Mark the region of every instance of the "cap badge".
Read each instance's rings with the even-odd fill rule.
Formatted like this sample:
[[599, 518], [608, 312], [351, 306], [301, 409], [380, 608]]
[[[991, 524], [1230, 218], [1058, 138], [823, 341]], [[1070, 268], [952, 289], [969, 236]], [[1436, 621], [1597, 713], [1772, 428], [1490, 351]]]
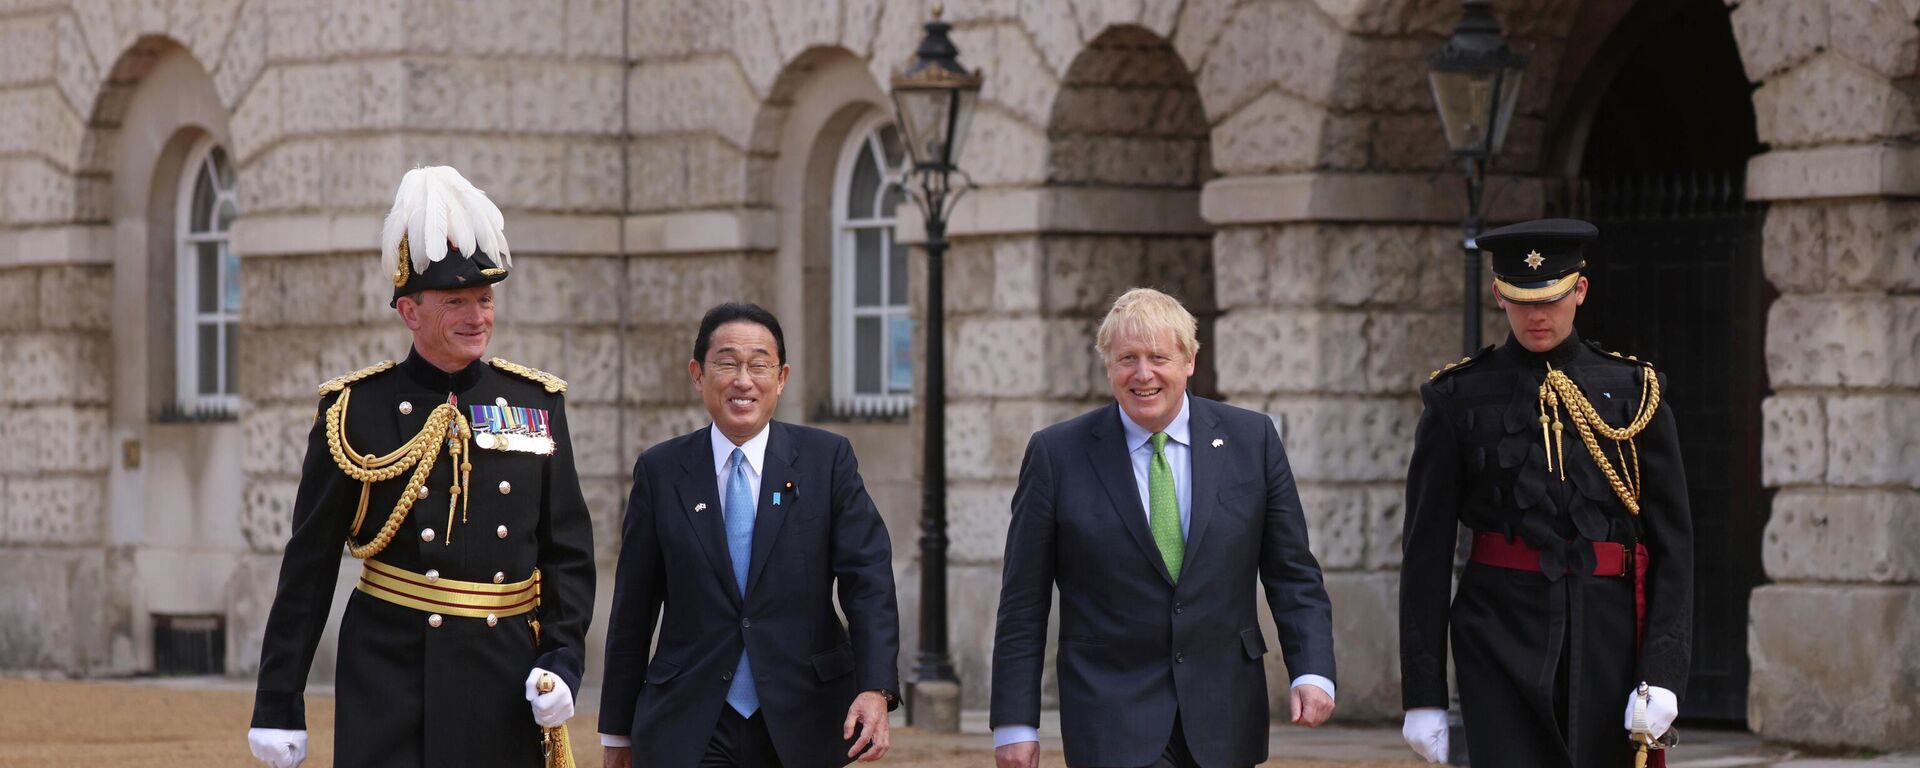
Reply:
[[1524, 260], [1524, 262], [1530, 269], [1538, 270], [1545, 261], [1544, 257], [1536, 250], [1530, 252]]

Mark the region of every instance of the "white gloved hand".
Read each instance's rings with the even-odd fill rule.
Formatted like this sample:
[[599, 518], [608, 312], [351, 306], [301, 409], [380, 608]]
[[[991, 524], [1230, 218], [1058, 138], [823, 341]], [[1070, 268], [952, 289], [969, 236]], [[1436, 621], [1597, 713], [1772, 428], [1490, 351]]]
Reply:
[[1446, 710], [1441, 708], [1414, 708], [1406, 711], [1402, 734], [1404, 739], [1414, 752], [1431, 763], [1444, 763], [1448, 761], [1449, 747], [1449, 728]]
[[[575, 705], [570, 688], [560, 676], [536, 667], [530, 673], [525, 683], [525, 697], [530, 702], [534, 720], [543, 728], [559, 727], [575, 714]], [[554, 686], [552, 690], [543, 694], [538, 691], [538, 682], [543, 675], [552, 675]]]
[[[1678, 716], [1677, 696], [1671, 691], [1659, 686], [1649, 686], [1649, 699], [1646, 703], [1645, 718], [1649, 733], [1656, 738], [1664, 735]], [[1637, 688], [1630, 693], [1625, 715], [1625, 728], [1631, 732], [1634, 728], [1635, 709], [1643, 704]]]
[[290, 730], [259, 728], [251, 728], [248, 732], [248, 739], [252, 754], [261, 761], [276, 768], [293, 768], [305, 761], [308, 733], [304, 730]]

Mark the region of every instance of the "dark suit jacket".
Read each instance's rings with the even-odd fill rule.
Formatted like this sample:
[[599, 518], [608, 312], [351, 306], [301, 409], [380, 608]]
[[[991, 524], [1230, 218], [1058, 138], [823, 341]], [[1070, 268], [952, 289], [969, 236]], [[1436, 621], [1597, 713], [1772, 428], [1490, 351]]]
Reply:
[[[847, 709], [861, 690], [897, 690], [898, 623], [888, 533], [861, 480], [851, 446], [845, 438], [822, 430], [773, 422], [766, 452], [744, 602], [737, 588], [729, 557], [708, 426], [655, 446], [639, 456], [624, 524], [608, 638], [600, 732], [632, 735], [636, 766], [687, 768], [697, 763], [715, 729], [740, 655], [749, 651], [764, 718], [782, 763], [791, 767], [841, 765], [849, 762], [841, 732]], [[648, 659], [657, 617], [664, 603], [657, 648]], [[836, 589], [848, 622], [843, 624], [832, 601]]]
[[1169, 742], [1177, 712], [1193, 756], [1203, 766], [1251, 766], [1266, 760], [1269, 712], [1262, 656], [1268, 651], [1257, 621], [1255, 580], [1264, 584], [1290, 675], [1335, 676], [1330, 603], [1308, 544], [1307, 530], [1286, 455], [1269, 417], [1198, 397], [1191, 397], [1191, 517], [1181, 579], [1174, 585], [1153, 541], [1131, 468], [1117, 403], [1037, 432], [1030, 441], [1012, 506], [994, 648], [991, 725], [1037, 724], [1051, 590], [1057, 585], [1061, 601], [1057, 663], [1062, 727], [1068, 764], [1078, 766], [1143, 766], [1155, 761]]

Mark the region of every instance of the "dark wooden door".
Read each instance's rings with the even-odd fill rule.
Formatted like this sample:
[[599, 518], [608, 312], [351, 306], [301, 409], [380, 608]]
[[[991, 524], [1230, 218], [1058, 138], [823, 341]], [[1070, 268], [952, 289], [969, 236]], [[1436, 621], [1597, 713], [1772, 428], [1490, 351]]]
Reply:
[[1669, 380], [1663, 396], [1678, 420], [1695, 533], [1696, 582], [1693, 665], [1684, 711], [1690, 719], [1741, 721], [1745, 719], [1749, 664], [1746, 651], [1749, 592], [1762, 582], [1761, 541], [1770, 499], [1760, 480], [1761, 401], [1768, 390], [1763, 349], [1766, 307], [1771, 298], [1761, 267], [1762, 207], [1743, 200], [1743, 179], [1732, 173], [1584, 179], [1572, 198], [1572, 212], [1597, 224], [1601, 234], [1589, 254], [1591, 291], [1575, 323], [1583, 337], [1652, 362]]

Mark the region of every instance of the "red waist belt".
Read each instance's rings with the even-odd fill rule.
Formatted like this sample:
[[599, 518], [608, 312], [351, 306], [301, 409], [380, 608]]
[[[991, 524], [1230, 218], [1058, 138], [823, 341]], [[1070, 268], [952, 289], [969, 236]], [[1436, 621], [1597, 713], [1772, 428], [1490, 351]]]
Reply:
[[[1520, 540], [1509, 541], [1503, 534], [1481, 531], [1474, 534], [1470, 561], [1484, 565], [1533, 572], [1542, 572], [1539, 550]], [[1618, 542], [1599, 541], [1591, 542], [1596, 561], [1592, 575], [1599, 577], [1615, 577], [1632, 575], [1634, 562], [1644, 563], [1648, 554], [1644, 544], [1637, 544], [1630, 556], [1624, 545]]]

